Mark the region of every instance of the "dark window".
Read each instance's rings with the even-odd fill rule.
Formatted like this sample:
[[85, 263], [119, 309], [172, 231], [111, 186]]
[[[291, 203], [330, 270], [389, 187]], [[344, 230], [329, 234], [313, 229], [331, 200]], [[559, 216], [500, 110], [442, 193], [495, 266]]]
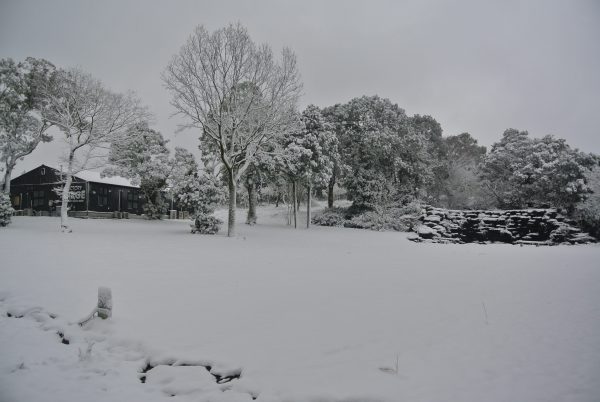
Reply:
[[128, 209], [137, 210], [138, 208], [138, 196], [132, 191], [128, 191], [127, 196], [127, 207]]
[[107, 206], [108, 204], [108, 189], [106, 188], [101, 187], [97, 189], [98, 201], [98, 206]]
[[36, 190], [34, 191], [33, 192], [33, 207], [44, 207], [45, 205], [45, 192], [42, 190]]

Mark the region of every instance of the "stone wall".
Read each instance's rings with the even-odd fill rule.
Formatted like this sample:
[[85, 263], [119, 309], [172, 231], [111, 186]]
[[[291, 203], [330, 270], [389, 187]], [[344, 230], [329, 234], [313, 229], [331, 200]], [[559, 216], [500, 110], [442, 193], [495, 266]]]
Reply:
[[583, 232], [575, 226], [575, 222], [568, 219], [556, 209], [498, 210], [449, 210], [427, 206], [420, 217], [421, 225], [417, 227], [416, 234], [411, 235], [408, 239], [419, 242], [424, 240], [441, 243], [474, 243], [499, 242], [517, 244], [552, 245], [557, 244], [581, 244], [595, 242], [594, 238]]

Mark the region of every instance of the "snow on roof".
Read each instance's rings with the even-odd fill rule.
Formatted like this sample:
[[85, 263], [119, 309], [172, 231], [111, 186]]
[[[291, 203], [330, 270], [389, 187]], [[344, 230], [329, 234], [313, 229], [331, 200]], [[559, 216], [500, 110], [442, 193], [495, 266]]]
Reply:
[[[107, 177], [101, 177], [100, 172], [92, 171], [89, 170], [85, 171], [81, 171], [73, 175], [82, 180], [91, 182], [107, 184], [139, 188], [139, 186], [132, 184], [130, 180], [119, 176]], [[45, 166], [50, 168], [56, 171], [58, 173], [64, 170], [49, 165], [43, 164], [36, 168], [32, 170], [34, 170], [40, 167]]]
[[92, 171], [82, 171], [75, 174], [75, 176], [85, 181], [123, 186], [136, 187], [140, 186], [133, 185], [130, 180], [122, 177], [117, 176], [109, 177], [101, 177], [100, 172]]

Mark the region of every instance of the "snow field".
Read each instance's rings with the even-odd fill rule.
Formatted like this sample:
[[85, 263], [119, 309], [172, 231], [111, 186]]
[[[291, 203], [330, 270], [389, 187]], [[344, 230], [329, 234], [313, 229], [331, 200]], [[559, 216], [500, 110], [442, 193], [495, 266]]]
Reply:
[[[259, 209], [259, 226], [238, 225], [238, 237], [190, 235], [188, 221], [72, 220], [73, 234], [60, 234], [59, 219], [18, 217], [0, 233], [0, 251], [4, 257], [0, 274], [0, 401], [102, 401], [165, 400], [173, 395], [176, 400], [211, 401], [346, 401], [597, 401], [600, 393], [600, 246], [517, 247], [509, 245], [454, 245], [414, 244], [406, 240], [406, 233], [382, 233], [349, 229], [316, 227], [294, 230], [285, 226], [281, 208]], [[112, 288], [114, 308], [111, 320], [93, 322], [81, 329], [75, 323], [95, 306], [98, 285]], [[241, 377], [219, 384], [213, 373], [223, 376], [239, 373]], [[62, 332], [70, 344], [63, 344], [57, 332]], [[154, 368], [142, 374], [149, 363]]]

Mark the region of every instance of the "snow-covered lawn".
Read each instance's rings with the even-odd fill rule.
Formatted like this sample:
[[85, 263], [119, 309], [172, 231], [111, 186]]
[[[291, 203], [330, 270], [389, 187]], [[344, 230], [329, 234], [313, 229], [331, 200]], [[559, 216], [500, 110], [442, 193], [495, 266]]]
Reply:
[[[294, 230], [284, 225], [283, 209], [261, 209], [257, 227], [238, 226], [238, 237], [190, 235], [187, 221], [72, 220], [73, 234], [60, 234], [58, 218], [15, 217], [11, 225], [0, 232], [0, 401], [252, 401], [418, 401], [600, 401], [600, 246], [521, 247], [506, 245], [450, 245], [416, 244], [406, 240], [406, 234], [317, 227]], [[81, 329], [75, 322], [94, 308], [98, 285], [112, 288], [115, 312], [109, 321], [93, 321]]]

